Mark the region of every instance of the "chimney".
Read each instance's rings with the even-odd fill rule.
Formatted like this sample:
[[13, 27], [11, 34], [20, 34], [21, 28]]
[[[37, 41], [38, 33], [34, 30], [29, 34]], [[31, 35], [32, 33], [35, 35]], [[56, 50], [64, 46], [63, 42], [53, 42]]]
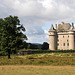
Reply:
[[74, 23], [72, 23], [72, 27], [74, 28]]
[[57, 24], [55, 24], [55, 28], [57, 31]]
[[65, 22], [61, 22], [61, 25], [65, 24], [63, 23]]

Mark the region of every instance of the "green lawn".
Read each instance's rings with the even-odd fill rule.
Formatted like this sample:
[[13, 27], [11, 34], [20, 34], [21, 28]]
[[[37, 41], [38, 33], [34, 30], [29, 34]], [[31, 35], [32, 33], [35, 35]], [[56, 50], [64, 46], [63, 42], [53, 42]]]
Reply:
[[74, 67], [70, 66], [35, 66], [29, 65], [31, 66], [27, 65], [28, 66], [22, 65], [24, 66], [20, 65], [14, 66], [15, 65], [11, 66], [12, 65], [8, 66], [0, 66], [0, 75], [75, 75], [75, 67], [73, 66]]

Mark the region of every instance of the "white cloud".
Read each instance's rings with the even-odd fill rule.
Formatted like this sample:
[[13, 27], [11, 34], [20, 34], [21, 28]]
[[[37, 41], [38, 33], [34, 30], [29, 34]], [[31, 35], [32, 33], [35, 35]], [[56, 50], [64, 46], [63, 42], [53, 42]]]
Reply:
[[43, 26], [45, 25], [46, 27], [46, 23], [50, 22], [57, 23], [62, 22], [60, 21], [70, 22], [75, 20], [75, 0], [14, 0], [16, 1], [12, 0], [0, 0], [0, 17], [5, 17], [9, 15], [16, 15], [20, 18], [21, 22], [22, 23], [23, 23], [26, 28], [27, 32], [26, 30], [26, 35], [27, 33], [29, 40], [27, 41], [34, 42], [41, 42], [48, 41], [48, 37], [47, 30], [43, 30], [42, 27]]

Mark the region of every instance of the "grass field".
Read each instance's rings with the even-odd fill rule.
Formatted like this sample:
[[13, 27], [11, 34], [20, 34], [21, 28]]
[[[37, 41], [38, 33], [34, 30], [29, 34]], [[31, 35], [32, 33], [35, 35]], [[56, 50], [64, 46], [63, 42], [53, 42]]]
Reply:
[[21, 65], [13, 66], [15, 65], [11, 66], [13, 65], [6, 66], [8, 65], [4, 66], [0, 66], [0, 75], [75, 75], [75, 66], [40, 66], [26, 65], [27, 66], [23, 65]]
[[46, 53], [42, 54], [34, 54], [21, 56], [19, 55], [20, 56], [15, 55], [17, 56], [13, 55], [12, 54], [11, 59], [8, 59], [7, 56], [0, 56], [0, 65], [44, 65], [42, 66], [47, 65], [60, 66], [67, 66], [65, 65], [75, 66], [75, 53]]
[[75, 75], [75, 53], [44, 53], [42, 54], [35, 54], [20, 56], [22, 55], [17, 56], [19, 55], [12, 55], [10, 60], [9, 58], [8, 60], [7, 56], [0, 56], [0, 75]]

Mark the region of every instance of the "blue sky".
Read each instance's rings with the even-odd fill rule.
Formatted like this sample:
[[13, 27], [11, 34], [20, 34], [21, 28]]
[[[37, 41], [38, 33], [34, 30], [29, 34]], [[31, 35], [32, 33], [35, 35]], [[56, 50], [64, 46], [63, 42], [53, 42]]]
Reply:
[[53, 25], [61, 23], [61, 21], [63, 21], [67, 23], [71, 23], [74, 22], [75, 24], [75, 0], [0, 0], [0, 18], [2, 18], [6, 17], [10, 15], [14, 16], [18, 16], [21, 22], [21, 24], [23, 24], [26, 29], [26, 32], [23, 34], [26, 34], [28, 38], [27, 42], [36, 43], [38, 43], [49, 42], [48, 31], [52, 23]]

